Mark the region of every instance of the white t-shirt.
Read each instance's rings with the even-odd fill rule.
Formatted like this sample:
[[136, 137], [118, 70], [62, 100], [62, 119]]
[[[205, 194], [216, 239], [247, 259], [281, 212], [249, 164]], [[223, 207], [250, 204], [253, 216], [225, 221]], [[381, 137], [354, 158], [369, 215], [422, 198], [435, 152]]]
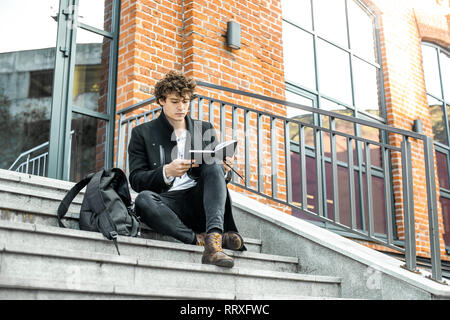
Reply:
[[[163, 168], [163, 174], [164, 180], [168, 185], [175, 179], [172, 186], [168, 191], [182, 190], [190, 188], [196, 186], [197, 182], [189, 177], [186, 173], [179, 177], [166, 177], [165, 170], [166, 164]], [[184, 152], [186, 140], [186, 130], [177, 138], [177, 146], [178, 150], [177, 157], [179, 159], [184, 159]]]

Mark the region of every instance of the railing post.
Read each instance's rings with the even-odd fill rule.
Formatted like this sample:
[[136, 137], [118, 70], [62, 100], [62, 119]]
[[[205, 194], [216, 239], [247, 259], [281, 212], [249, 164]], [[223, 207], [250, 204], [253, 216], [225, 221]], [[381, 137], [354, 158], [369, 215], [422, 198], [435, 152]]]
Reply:
[[271, 150], [271, 169], [272, 177], [271, 181], [272, 189], [272, 196], [275, 200], [278, 196], [278, 166], [277, 155], [278, 157], [277, 135], [276, 118], [272, 116], [271, 119], [270, 128]]
[[25, 171], [28, 175], [29, 173], [29, 166], [30, 158], [30, 154], [27, 155], [26, 166], [26, 171]]
[[286, 188], [286, 201], [288, 204], [292, 202], [292, 190], [291, 161], [291, 157], [290, 136], [290, 125], [289, 121], [285, 121], [284, 124], [284, 133], [285, 151], [284, 149], [285, 155], [285, 166]]
[[122, 128], [122, 123], [123, 115], [124, 114], [120, 113], [117, 129], [117, 145], [118, 151], [116, 155], [116, 167], [123, 169], [122, 165], [123, 161], [119, 158], [123, 157], [123, 145], [121, 132]]
[[405, 240], [405, 250], [406, 268], [415, 272], [417, 269], [416, 252], [415, 231], [414, 212], [412, 171], [411, 152], [411, 146], [407, 136], [403, 136], [403, 140], [401, 144], [402, 166], [402, 176], [403, 198], [404, 224]]
[[442, 281], [442, 275], [440, 253], [439, 228], [438, 221], [437, 204], [434, 163], [433, 144], [432, 138], [426, 137], [424, 143], [424, 147], [426, 178], [428, 213], [429, 232], [430, 250], [432, 270], [432, 279], [438, 281]]

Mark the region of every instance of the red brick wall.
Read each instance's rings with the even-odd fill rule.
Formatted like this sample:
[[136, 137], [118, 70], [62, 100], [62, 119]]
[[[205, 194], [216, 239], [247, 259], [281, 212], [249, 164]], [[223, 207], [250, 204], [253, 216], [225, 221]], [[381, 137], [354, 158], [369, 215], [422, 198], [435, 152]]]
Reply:
[[[282, 52], [281, 5], [279, 0], [271, 1], [204, 1], [193, 0], [184, 2], [184, 27], [185, 31], [183, 39], [184, 65], [184, 72], [188, 75], [200, 80], [228, 87], [265, 95], [276, 98], [284, 99], [284, 84]], [[284, 115], [285, 111], [284, 107], [234, 95], [224, 95], [216, 91], [200, 89], [199, 93], [209, 96], [277, 114]], [[237, 50], [227, 47], [226, 42], [227, 21], [233, 21], [239, 23], [241, 27], [241, 48]], [[257, 175], [256, 148], [252, 148], [250, 156], [252, 160], [249, 183], [252, 188], [256, 188]], [[280, 149], [278, 159], [280, 173], [284, 172], [284, 152]], [[244, 157], [237, 157], [238, 171], [244, 172]], [[265, 191], [269, 193], [270, 185], [270, 173], [265, 175]], [[256, 145], [256, 132], [250, 132], [249, 136], [252, 145]], [[285, 196], [284, 179], [278, 192], [281, 197]], [[269, 145], [267, 130], [266, 131], [266, 152]], [[291, 211], [272, 202], [278, 208], [289, 212]], [[270, 168], [270, 160], [265, 163], [264, 168]], [[244, 134], [242, 126], [240, 131], [242, 139]], [[237, 154], [243, 154], [243, 147]], [[232, 115], [228, 110], [228, 119]], [[243, 115], [239, 122], [243, 123]], [[232, 136], [230, 130], [227, 135]], [[260, 197], [263, 202], [268, 202]], [[270, 125], [266, 122], [266, 128]]]
[[[183, 29], [182, 16], [183, 18], [182, 0], [169, 1], [137, 0], [122, 0], [121, 9], [118, 61], [117, 96], [116, 110], [123, 109], [147, 98], [151, 97], [151, 91], [156, 81], [171, 69], [182, 69], [183, 63], [182, 41]], [[115, 140], [115, 154], [117, 154], [118, 143], [117, 141], [118, 133], [116, 128]]]

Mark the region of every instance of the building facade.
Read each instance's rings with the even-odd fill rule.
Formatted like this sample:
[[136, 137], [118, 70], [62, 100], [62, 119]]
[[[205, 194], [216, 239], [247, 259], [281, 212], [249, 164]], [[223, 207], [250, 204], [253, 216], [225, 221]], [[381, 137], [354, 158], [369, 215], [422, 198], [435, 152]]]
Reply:
[[[225, 87], [229, 91], [208, 86], [199, 86], [197, 93], [203, 97], [195, 101], [195, 116], [203, 115], [214, 121], [222, 138], [235, 137], [244, 142], [238, 150], [237, 169], [246, 173], [246, 185], [234, 184], [230, 187], [295, 216], [311, 221], [380, 250], [391, 252], [392, 248], [336, 228], [338, 224], [375, 234], [381, 239], [392, 237], [395, 244], [401, 246], [405, 236], [404, 167], [401, 157], [394, 150], [389, 153], [389, 170], [385, 170], [386, 146], [401, 147], [403, 140], [382, 126], [418, 132], [433, 139], [440, 254], [442, 262], [450, 261], [450, 132], [448, 116], [450, 102], [450, 3], [446, 0], [251, 0], [247, 1], [155, 0], [113, 0], [90, 2], [79, 0], [49, 0], [37, 8], [31, 18], [36, 23], [36, 32], [51, 34], [50, 40], [28, 47], [19, 45], [34, 37], [31, 29], [16, 37], [3, 34], [5, 47], [0, 49], [0, 111], [3, 115], [2, 140], [9, 142], [1, 159], [2, 168], [14, 170], [27, 159], [40, 159], [40, 174], [75, 181], [90, 171], [126, 163], [126, 138], [134, 123], [125, 129], [121, 125], [122, 119], [156, 108], [155, 104], [149, 104], [126, 113], [116, 114], [152, 97], [152, 87], [168, 70], [178, 69], [200, 82]], [[429, 214], [423, 144], [412, 138], [410, 144], [415, 236], [417, 255], [426, 261], [430, 256]], [[228, 21], [240, 25], [240, 48], [231, 48], [227, 42]], [[307, 108], [297, 108], [295, 104], [331, 112], [358, 120], [335, 119]], [[5, 1], [0, 15], [14, 16], [18, 1]], [[47, 158], [26, 151], [49, 141]], [[288, 149], [282, 137], [287, 131], [289, 138]], [[336, 136], [326, 129], [340, 131]], [[316, 220], [314, 213], [326, 218]], [[294, 104], [286, 105], [278, 101], [289, 101]]]

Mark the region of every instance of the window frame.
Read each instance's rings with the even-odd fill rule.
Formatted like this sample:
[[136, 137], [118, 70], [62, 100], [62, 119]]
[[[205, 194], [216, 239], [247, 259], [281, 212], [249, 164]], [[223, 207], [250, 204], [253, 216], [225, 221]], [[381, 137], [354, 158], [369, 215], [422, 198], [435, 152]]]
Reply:
[[[379, 18], [361, 0], [345, 0], [345, 12], [346, 16], [348, 48], [345, 48], [338, 44], [318, 34], [314, 27], [313, 0], [310, 0], [311, 9], [312, 29], [310, 30], [288, 19], [282, 17], [282, 21], [295, 27], [307, 33], [313, 37], [314, 71], [315, 69], [316, 88], [309, 88], [297, 83], [285, 79], [286, 91], [314, 100], [314, 106], [320, 108], [323, 99], [339, 105], [351, 111], [354, 117], [381, 123], [386, 123], [385, 91], [383, 77], [382, 54], [381, 56], [379, 29], [375, 27], [379, 24]], [[352, 105], [325, 94], [320, 91], [320, 77], [318, 72], [317, 49], [317, 42], [321, 40], [341, 50], [347, 54], [349, 58], [350, 77], [351, 85], [351, 95]], [[355, 91], [353, 65], [354, 59], [358, 59], [376, 68], [377, 68], [377, 80], [379, 84], [379, 96], [380, 102], [379, 107], [380, 117], [361, 110], [355, 104]], [[359, 5], [372, 19], [374, 36], [375, 56], [376, 62], [369, 61], [361, 55], [359, 55], [351, 48], [349, 22], [348, 1], [354, 1], [355, 5]], [[362, 157], [362, 150], [360, 144], [357, 144], [357, 162], [354, 168], [359, 180], [359, 197], [364, 191], [362, 176], [364, 170], [359, 162]], [[350, 235], [343, 231], [327, 223], [311, 221], [311, 223], [321, 226], [343, 235], [358, 238], [358, 236]], [[330, 157], [325, 157], [323, 147], [323, 138], [321, 134], [319, 146], [322, 157], [322, 172], [324, 172], [325, 163], [330, 161]], [[372, 165], [372, 176], [382, 178], [385, 176], [377, 166]], [[367, 227], [364, 222], [365, 216], [365, 212], [364, 205], [360, 202], [360, 212], [363, 229]], [[361, 136], [361, 127], [358, 125], [353, 125], [355, 136]], [[291, 140], [291, 150], [298, 153], [299, 149], [298, 144]], [[322, 190], [326, 193], [326, 176], [322, 176]], [[397, 229], [394, 227], [393, 233], [396, 243], [403, 243], [397, 237]], [[321, 123], [321, 118], [314, 115], [313, 119], [316, 125]], [[327, 216], [326, 196], [324, 199], [323, 207], [325, 216]], [[385, 133], [381, 131], [380, 141], [387, 141]], [[310, 148], [306, 148], [308, 157], [312, 155]], [[392, 221], [396, 221], [394, 210], [392, 213]], [[385, 233], [376, 235], [381, 238], [386, 237]], [[391, 199], [386, 199], [386, 201], [394, 201], [392, 192]], [[338, 164], [344, 167], [347, 164], [339, 162]]]
[[[450, 51], [447, 50], [436, 44], [426, 41], [422, 41], [420, 46], [427, 46], [436, 49], [436, 56], [439, 74], [439, 80], [442, 98], [438, 97], [433, 94], [428, 92], [426, 88], [426, 83], [424, 77], [425, 89], [425, 94], [438, 101], [442, 104], [443, 108], [443, 115], [444, 119], [445, 131], [447, 135], [447, 145], [437, 141], [435, 141], [433, 136], [433, 143], [435, 147], [435, 153], [438, 152], [442, 153], [446, 158], [448, 179], [450, 180], [450, 137], [450, 127], [447, 109], [447, 106], [450, 106], [450, 97], [446, 97], [445, 94], [444, 85], [442, 76], [441, 59], [441, 51], [450, 56]], [[439, 185], [440, 196], [446, 199], [450, 199], [450, 189], [445, 188]], [[445, 244], [446, 254], [450, 254], [450, 244]], [[423, 71], [425, 76], [425, 68]], [[423, 56], [422, 61], [423, 63]], [[428, 99], [427, 102], [428, 105]]]
[[[312, 25], [313, 29], [310, 30], [282, 16], [282, 21], [291, 25], [307, 33], [313, 37], [313, 48], [316, 88], [309, 88], [297, 83], [292, 82], [285, 78], [285, 83], [291, 87], [296, 87], [299, 89], [315, 95], [319, 101], [318, 106], [320, 109], [320, 101], [322, 97], [354, 111], [355, 118], [360, 114], [372, 120], [382, 123], [386, 123], [385, 91], [383, 77], [383, 69], [381, 55], [379, 30], [376, 27], [379, 23], [377, 15], [372, 11], [360, 0], [343, 0], [345, 3], [346, 22], [347, 26], [348, 48], [343, 47], [337, 43], [320, 35], [314, 28], [313, 0], [310, 0]], [[320, 87], [320, 78], [318, 70], [317, 51], [317, 45], [319, 39], [329, 44], [346, 53], [349, 58], [352, 103], [351, 105], [321, 92]], [[355, 104], [355, 86], [353, 82], [354, 75], [353, 66], [354, 59], [358, 59], [377, 69], [377, 80], [379, 84], [380, 92], [379, 91], [380, 104], [379, 108], [380, 116], [374, 115], [359, 109]], [[350, 25], [348, 19], [349, 15], [348, 8], [348, 1], [353, 1], [363, 9], [373, 20], [374, 41], [376, 58], [376, 62], [369, 61], [364, 57], [355, 52], [351, 47], [350, 34]]]

